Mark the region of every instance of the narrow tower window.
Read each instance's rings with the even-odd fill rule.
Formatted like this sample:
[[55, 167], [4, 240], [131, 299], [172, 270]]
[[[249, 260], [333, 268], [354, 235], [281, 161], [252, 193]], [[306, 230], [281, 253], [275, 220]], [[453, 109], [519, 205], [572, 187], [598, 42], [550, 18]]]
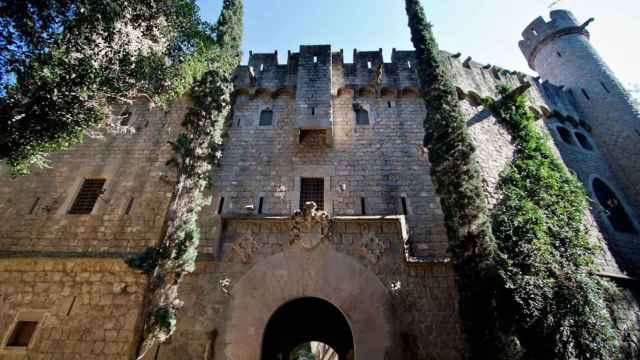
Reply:
[[130, 215], [130, 213], [132, 209], [135, 199], [134, 197], [131, 197], [128, 203], [125, 213], [125, 215]]
[[273, 122], [273, 111], [269, 109], [268, 109], [261, 111], [259, 122], [259, 126], [272, 126]]
[[316, 111], [316, 109], [317, 108], [313, 107], [311, 109], [311, 114], [314, 115], [315, 115]]
[[79, 192], [71, 208], [68, 213], [71, 214], [91, 214], [99, 196], [104, 192], [103, 188], [106, 181], [105, 179], [85, 179]]
[[224, 207], [225, 198], [222, 196], [221, 195], [220, 200], [218, 206], [217, 213], [218, 215], [222, 214]]
[[363, 197], [361, 197], [360, 201], [361, 209], [361, 213], [362, 215], [366, 215], [366, 205], [365, 198]]
[[316, 56], [313, 57], [313, 62], [316, 63], [318, 63], [318, 57]]
[[368, 61], [367, 64], [368, 69], [371, 69], [372, 67], [372, 62], [370, 61]]
[[411, 61], [407, 61], [407, 66], [410, 70], [412, 68], [412, 64]]
[[259, 197], [258, 206], [258, 214], [262, 214], [263, 210], [263, 207], [264, 197], [262, 196]]
[[608, 93], [610, 93], [610, 91], [606, 85], [605, 86], [604, 82], [601, 81], [600, 83], [604, 90]]
[[30, 207], [29, 215], [32, 215], [34, 212], [40, 200], [40, 197], [36, 197], [36, 198], [31, 208]]
[[264, 71], [265, 67], [264, 64], [260, 64], [260, 70], [261, 72]]
[[389, 100], [388, 104], [388, 108], [392, 108], [392, 104]]
[[581, 90], [583, 94], [587, 100], [591, 100], [591, 99], [586, 90], [585, 89], [581, 89]]
[[317, 206], [317, 210], [324, 210], [324, 178], [301, 178], [300, 204], [299, 205], [301, 210], [306, 202], [314, 202]]
[[557, 52], [557, 56], [560, 58], [562, 58], [562, 54], [559, 52]]
[[614, 192], [600, 179], [597, 178], [593, 180], [593, 191], [599, 203], [604, 209], [606, 211], [606, 215], [612, 227], [617, 231], [626, 233], [637, 234], [637, 230], [631, 220], [624, 207]]
[[401, 203], [403, 215], [408, 215], [408, 211], [407, 200], [405, 196], [402, 196], [401, 199]]

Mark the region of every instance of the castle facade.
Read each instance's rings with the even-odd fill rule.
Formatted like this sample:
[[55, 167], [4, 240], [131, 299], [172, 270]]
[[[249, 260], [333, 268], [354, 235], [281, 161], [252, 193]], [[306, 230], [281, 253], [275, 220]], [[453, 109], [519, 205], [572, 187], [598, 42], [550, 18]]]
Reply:
[[[466, 350], [458, 308], [456, 284], [441, 205], [430, 176], [429, 154], [423, 146], [423, 120], [429, 117], [420, 94], [413, 51], [393, 51], [390, 61], [383, 60], [382, 51], [354, 51], [352, 63], [344, 63], [343, 54], [327, 45], [313, 45], [289, 53], [287, 64], [278, 64], [278, 53], [250, 54], [249, 63], [236, 71], [233, 115], [228, 124], [221, 165], [213, 170], [213, 185], [206, 195], [213, 200], [201, 213], [200, 226], [202, 235], [196, 272], [185, 279], [180, 293], [185, 305], [179, 312], [178, 330], [169, 342], [159, 345], [145, 356], [150, 360], [186, 359], [285, 360], [299, 344], [316, 340], [332, 347], [340, 360], [463, 359]], [[90, 139], [66, 152], [51, 155], [52, 167], [12, 180], [5, 166], [0, 169], [0, 359], [131, 359], [138, 346], [147, 277], [127, 266], [123, 260], [158, 243], [174, 183], [171, 169], [164, 164], [173, 154], [168, 142], [175, 139], [191, 103], [185, 97], [166, 110], [154, 109], [143, 99], [117, 110], [135, 133]], [[539, 17], [524, 30], [520, 47], [538, 78], [475, 62], [470, 58], [442, 51], [442, 59], [452, 74], [483, 177], [489, 208], [501, 199], [496, 187], [501, 172], [511, 163], [515, 149], [509, 131], [483, 106], [484, 98], [499, 99], [498, 87], [531, 84], [528, 99], [540, 131], [548, 135], [553, 152], [580, 179], [592, 201], [587, 221], [591, 241], [604, 247], [600, 274], [629, 289], [629, 319], [640, 318], [632, 291], [640, 271], [640, 114], [625, 90], [589, 42], [587, 26], [565, 10], [552, 11], [550, 21]]]

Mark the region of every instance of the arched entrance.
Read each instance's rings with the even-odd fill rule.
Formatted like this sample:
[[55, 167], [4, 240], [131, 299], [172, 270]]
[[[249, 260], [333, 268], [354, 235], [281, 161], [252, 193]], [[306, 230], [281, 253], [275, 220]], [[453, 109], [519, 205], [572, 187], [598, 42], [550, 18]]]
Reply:
[[[233, 285], [230, 317], [224, 335], [225, 353], [228, 359], [245, 360], [268, 359], [261, 354], [268, 326], [278, 310], [297, 299], [322, 299], [341, 314], [348, 322], [355, 351], [355, 360], [383, 360], [391, 345], [392, 325], [387, 319], [390, 309], [389, 292], [372, 271], [366, 268], [349, 256], [335, 251], [329, 245], [321, 244], [312, 251], [298, 247], [293, 247], [284, 252], [275, 254], [258, 263]], [[311, 316], [313, 312], [306, 312], [303, 316]], [[277, 356], [267, 360], [278, 360]]]
[[349, 355], [353, 352], [353, 338], [349, 324], [340, 310], [332, 304], [325, 300], [312, 297], [304, 297], [290, 301], [279, 308], [270, 319], [265, 330], [262, 346], [261, 360], [290, 360], [291, 352], [302, 344], [317, 341], [328, 345], [337, 352], [339, 360], [347, 360]]

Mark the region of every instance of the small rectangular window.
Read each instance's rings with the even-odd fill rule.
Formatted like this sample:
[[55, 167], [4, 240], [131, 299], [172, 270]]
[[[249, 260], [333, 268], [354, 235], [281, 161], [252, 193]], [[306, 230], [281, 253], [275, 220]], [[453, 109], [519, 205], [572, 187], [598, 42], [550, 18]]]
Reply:
[[412, 68], [412, 64], [411, 61], [407, 61], [407, 66], [410, 70]]
[[601, 81], [600, 83], [604, 90], [608, 93], [610, 93], [610, 91], [606, 85], [605, 86], [604, 82]]
[[581, 90], [583, 94], [587, 100], [591, 100], [591, 99], [586, 90], [585, 89], [581, 89]]
[[36, 321], [18, 321], [15, 326], [7, 343], [7, 347], [28, 347], [34, 335], [37, 328], [38, 322]]
[[258, 205], [258, 214], [262, 214], [263, 210], [263, 205], [264, 199], [261, 195], [259, 198]]
[[388, 104], [388, 108], [392, 108], [392, 102], [389, 101]]
[[218, 208], [217, 213], [218, 215], [222, 214], [222, 212], [224, 208], [224, 203], [225, 199], [224, 197], [220, 197], [219, 205]]
[[103, 192], [103, 188], [106, 181], [105, 179], [85, 179], [79, 192], [71, 208], [68, 213], [71, 214], [91, 214], [96, 203], [99, 197]]
[[363, 197], [361, 197], [360, 201], [361, 209], [361, 213], [362, 215], [366, 215], [366, 205], [365, 198]]
[[401, 203], [402, 207], [403, 215], [408, 215], [408, 210], [406, 197], [404, 196], [402, 196], [401, 199]]
[[300, 204], [299, 205], [301, 210], [306, 202], [315, 202], [318, 210], [324, 210], [324, 178], [302, 178], [301, 181]]
[[265, 68], [264, 64], [261, 64], [260, 66], [260, 70], [261, 72], [265, 70]]
[[265, 110], [261, 112], [259, 122], [259, 126], [272, 126], [273, 122], [273, 111], [269, 110]]
[[313, 57], [313, 62], [316, 63], [318, 63], [318, 57], [316, 56]]
[[368, 69], [372, 69], [372, 62], [370, 61], [368, 61], [367, 64]]
[[356, 110], [356, 124], [359, 125], [369, 125], [369, 116], [368, 112], [364, 109], [360, 109]]

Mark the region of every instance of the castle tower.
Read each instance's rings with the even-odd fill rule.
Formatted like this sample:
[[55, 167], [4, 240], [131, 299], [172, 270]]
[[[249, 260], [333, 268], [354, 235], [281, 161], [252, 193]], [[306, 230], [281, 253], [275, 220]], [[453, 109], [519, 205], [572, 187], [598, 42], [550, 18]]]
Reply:
[[590, 35], [586, 28], [593, 19], [581, 24], [570, 11], [557, 10], [550, 13], [551, 20], [547, 23], [541, 16], [534, 20], [524, 31], [519, 45], [529, 64], [542, 78], [569, 91], [572, 99], [581, 116], [592, 128], [592, 135], [600, 149], [608, 160], [616, 176], [621, 180], [627, 199], [637, 212], [640, 210], [640, 148], [637, 144], [640, 140], [640, 110], [633, 105], [630, 95], [590, 43]]

